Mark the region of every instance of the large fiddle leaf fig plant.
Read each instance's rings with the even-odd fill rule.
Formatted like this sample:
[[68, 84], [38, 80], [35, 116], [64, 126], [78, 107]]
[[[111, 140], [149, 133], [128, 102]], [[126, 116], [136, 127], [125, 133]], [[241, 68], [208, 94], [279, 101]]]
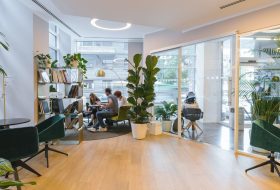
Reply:
[[[1, 32], [0, 33], [0, 49], [2, 49], [3, 47], [4, 50], [9, 51], [9, 45], [6, 41], [5, 38], [6, 38], [4, 34]], [[7, 76], [7, 74], [3, 68], [1, 64], [0, 67], [0, 72], [3, 76]]]
[[133, 60], [134, 64], [128, 61], [132, 68], [128, 70], [129, 74], [127, 79], [128, 83], [127, 86], [129, 90], [129, 94], [128, 101], [132, 106], [130, 113], [131, 118], [134, 123], [141, 124], [148, 123], [152, 115], [149, 111], [149, 107], [150, 108], [154, 106], [153, 102], [156, 95], [154, 91], [154, 85], [157, 80], [155, 75], [161, 70], [157, 66], [158, 61], [158, 57], [156, 56], [149, 55], [146, 57], [145, 64], [142, 68], [141, 64], [142, 58], [142, 54], [135, 54]]
[[0, 189], [6, 189], [10, 187], [14, 187], [23, 186], [27, 184], [34, 185], [37, 183], [33, 182], [27, 182], [25, 183], [18, 181], [3, 179], [1, 179], [1, 176], [6, 175], [6, 173], [13, 173], [14, 171], [12, 167], [12, 166], [9, 161], [4, 159], [0, 158]]

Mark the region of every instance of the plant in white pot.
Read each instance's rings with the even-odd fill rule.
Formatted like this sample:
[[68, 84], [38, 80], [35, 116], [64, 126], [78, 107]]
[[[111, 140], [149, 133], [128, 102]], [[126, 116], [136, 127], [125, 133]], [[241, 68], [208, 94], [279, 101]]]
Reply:
[[171, 117], [176, 115], [177, 111], [177, 105], [172, 102], [168, 102], [164, 101], [162, 102], [162, 106], [158, 107], [156, 107], [155, 111], [156, 119], [159, 120], [159, 119], [162, 120], [162, 127], [163, 131], [170, 132], [171, 130], [172, 120], [171, 122]]
[[147, 110], [154, 106], [153, 102], [155, 98], [154, 85], [157, 80], [155, 75], [161, 70], [157, 66], [158, 60], [157, 56], [148, 55], [146, 58], [144, 67], [141, 66], [142, 54], [136, 54], [133, 58], [133, 63], [128, 61], [132, 68], [128, 70], [129, 74], [127, 79], [128, 83], [127, 86], [129, 90], [129, 96], [127, 100], [132, 106], [132, 107], [129, 113], [132, 121], [132, 134], [135, 139], [142, 139], [146, 137], [147, 129], [147, 125], [150, 121], [152, 114]]

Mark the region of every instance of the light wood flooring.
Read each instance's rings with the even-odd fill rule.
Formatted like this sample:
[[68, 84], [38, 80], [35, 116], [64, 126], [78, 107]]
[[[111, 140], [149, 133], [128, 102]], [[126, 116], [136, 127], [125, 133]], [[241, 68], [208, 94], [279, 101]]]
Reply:
[[251, 189], [258, 190], [280, 190], [280, 178], [275, 174], [271, 174], [268, 167], [252, 171], [247, 174], [244, 173], [244, 169], [262, 161], [242, 156], [235, 156], [233, 152], [220, 149], [214, 146], [163, 135], [159, 136], [150, 136], [144, 140], [133, 140], [130, 133], [119, 137], [108, 139], [83, 142], [81, 145], [61, 145], [53, 147], [69, 153], [68, 157], [54, 153], [50, 153], [50, 168], [45, 167], [46, 163], [43, 154], [28, 162], [31, 166], [42, 174], [42, 177], [37, 177], [30, 173], [20, 169], [20, 178], [24, 181], [28, 181], [33, 180], [37, 182], [37, 186], [28, 186], [23, 188], [23, 190], [213, 190], [247, 190]]

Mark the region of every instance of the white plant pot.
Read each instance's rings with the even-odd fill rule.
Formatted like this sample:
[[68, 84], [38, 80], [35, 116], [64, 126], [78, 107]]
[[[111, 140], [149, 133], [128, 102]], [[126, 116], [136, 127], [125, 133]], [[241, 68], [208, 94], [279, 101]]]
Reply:
[[133, 138], [140, 140], [140, 139], [144, 139], [146, 137], [148, 126], [147, 128], [147, 124], [141, 124], [131, 123], [132, 133]]
[[162, 129], [161, 122], [157, 121], [152, 121], [152, 122], [148, 124], [149, 135], [150, 134], [154, 135], [158, 135], [162, 134]]
[[162, 121], [162, 130], [166, 132], [170, 132], [171, 130], [172, 121]]
[[78, 61], [76, 59], [75, 61], [71, 61], [71, 65], [73, 68], [77, 68], [78, 66]]

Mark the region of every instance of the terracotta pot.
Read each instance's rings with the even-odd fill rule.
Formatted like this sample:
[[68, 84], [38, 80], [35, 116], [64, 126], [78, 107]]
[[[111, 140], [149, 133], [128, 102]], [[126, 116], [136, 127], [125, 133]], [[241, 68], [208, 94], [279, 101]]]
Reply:
[[73, 68], [77, 68], [78, 66], [78, 61], [76, 60], [72, 61], [70, 62], [72, 63], [70, 63]]

